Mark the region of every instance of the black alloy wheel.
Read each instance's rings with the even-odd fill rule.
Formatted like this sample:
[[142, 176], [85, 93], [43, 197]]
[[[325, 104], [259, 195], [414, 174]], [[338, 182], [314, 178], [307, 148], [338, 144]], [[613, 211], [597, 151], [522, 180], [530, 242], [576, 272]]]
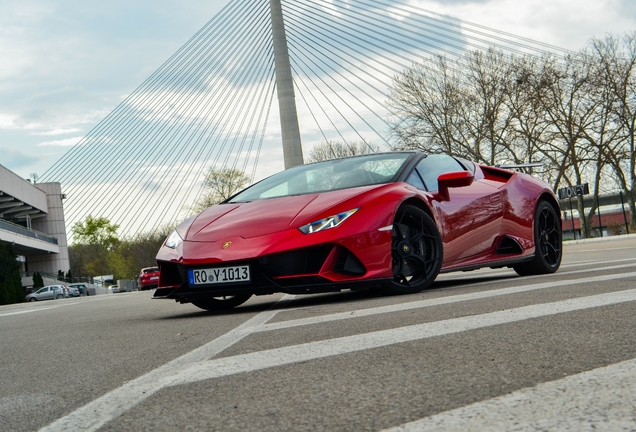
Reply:
[[547, 274], [556, 272], [560, 266], [562, 257], [562, 231], [561, 220], [557, 212], [552, 205], [545, 201], [540, 201], [537, 206], [534, 223], [535, 257], [530, 261], [519, 264], [513, 267], [518, 274], [523, 276], [528, 275], [532, 275]]
[[210, 311], [217, 311], [228, 310], [238, 306], [246, 302], [252, 295], [250, 294], [243, 294], [241, 295], [227, 296], [215, 297], [193, 300], [192, 304], [202, 309]]
[[442, 264], [443, 254], [443, 247], [440, 233], [433, 219], [424, 211], [414, 205], [404, 205], [397, 210], [393, 225], [391, 250], [392, 258], [393, 280], [385, 284], [384, 289], [391, 294], [406, 294], [419, 292], [429, 287], [438, 275]]

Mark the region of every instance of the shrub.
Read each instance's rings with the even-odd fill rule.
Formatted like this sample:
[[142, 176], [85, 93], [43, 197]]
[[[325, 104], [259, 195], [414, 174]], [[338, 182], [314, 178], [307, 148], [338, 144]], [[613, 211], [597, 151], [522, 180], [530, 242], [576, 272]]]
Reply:
[[44, 282], [42, 277], [40, 273], [39, 272], [35, 272], [33, 275], [33, 287], [37, 289], [38, 288], [40, 288], [44, 286]]
[[24, 299], [24, 292], [22, 288], [20, 274], [20, 266], [17, 260], [17, 255], [11, 244], [5, 243], [0, 243], [0, 304], [9, 304], [19, 302]]

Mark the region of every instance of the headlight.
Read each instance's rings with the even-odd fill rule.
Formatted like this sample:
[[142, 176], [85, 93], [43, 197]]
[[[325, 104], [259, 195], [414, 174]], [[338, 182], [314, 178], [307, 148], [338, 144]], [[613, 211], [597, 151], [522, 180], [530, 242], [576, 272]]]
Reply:
[[183, 240], [182, 239], [179, 235], [175, 229], [168, 237], [165, 242], [165, 246], [169, 248], [175, 249], [177, 246], [181, 244]]
[[316, 221], [310, 223], [306, 225], [302, 226], [298, 228], [303, 234], [308, 234], [334, 228], [338, 226], [358, 210], [360, 209], [358, 208], [347, 211]]

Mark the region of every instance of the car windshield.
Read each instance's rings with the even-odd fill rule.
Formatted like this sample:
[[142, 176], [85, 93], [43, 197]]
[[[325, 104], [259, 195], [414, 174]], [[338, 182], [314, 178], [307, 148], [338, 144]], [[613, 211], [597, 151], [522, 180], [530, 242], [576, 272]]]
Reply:
[[296, 167], [276, 174], [240, 192], [229, 201], [230, 203], [247, 202], [261, 199], [324, 192], [341, 189], [387, 183], [393, 181], [406, 161], [413, 154], [406, 152], [375, 154], [332, 160]]
[[160, 270], [157, 268], [147, 268], [149, 269], [144, 269], [143, 272], [145, 274], [157, 272]]

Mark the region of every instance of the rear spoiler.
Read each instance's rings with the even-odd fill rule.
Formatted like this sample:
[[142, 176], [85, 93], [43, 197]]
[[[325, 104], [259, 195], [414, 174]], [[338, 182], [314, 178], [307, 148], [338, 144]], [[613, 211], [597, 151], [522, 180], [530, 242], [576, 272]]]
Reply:
[[504, 169], [521, 169], [526, 168], [539, 167], [544, 166], [544, 162], [534, 162], [536, 163], [518, 164], [498, 164], [494, 165], [494, 167]]

